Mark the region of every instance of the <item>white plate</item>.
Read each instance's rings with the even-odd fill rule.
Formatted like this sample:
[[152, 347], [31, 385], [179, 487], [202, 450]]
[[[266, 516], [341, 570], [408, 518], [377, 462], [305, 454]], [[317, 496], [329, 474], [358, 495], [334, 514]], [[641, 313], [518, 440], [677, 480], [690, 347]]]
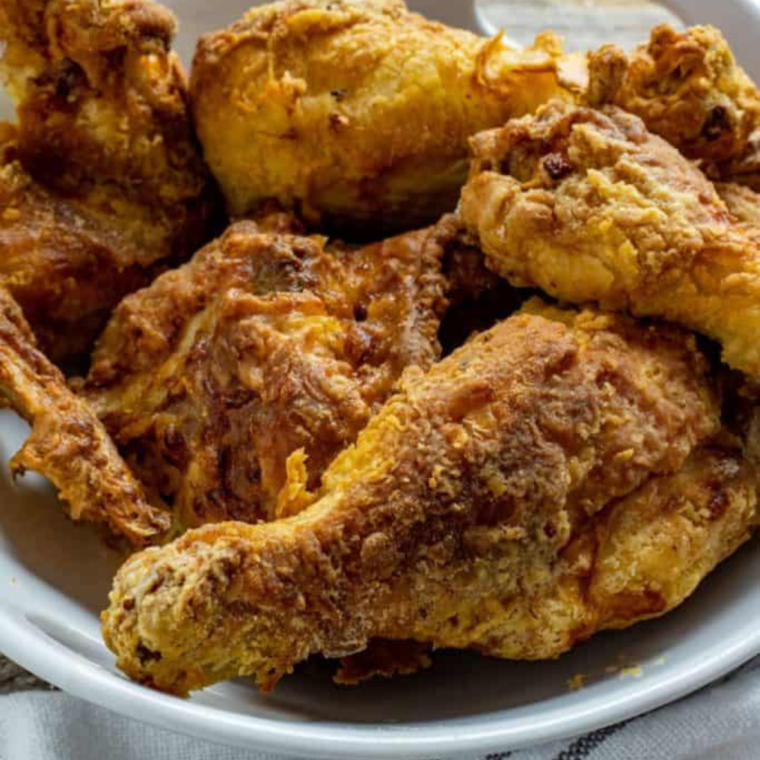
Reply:
[[[722, 566], [682, 608], [665, 618], [622, 633], [602, 635], [556, 662], [533, 664], [498, 662], [467, 654], [440, 653], [431, 672], [348, 690], [332, 686], [327, 668], [313, 663], [282, 683], [273, 696], [264, 699], [246, 682], [219, 685], [184, 701], [129, 683], [117, 672], [99, 634], [98, 613], [105, 605], [110, 580], [121, 559], [87, 529], [75, 526], [63, 517], [48, 486], [32, 475], [15, 487], [2, 467], [0, 483], [0, 650], [33, 672], [73, 694], [143, 721], [222, 743], [312, 758], [452, 758], [513, 749], [575, 735], [638, 715], [694, 691], [760, 653], [760, 552], [757, 540]], [[758, 7], [748, 0], [715, 4], [710, 0], [671, 2], [684, 20], [719, 22], [750, 71], [760, 75], [757, 44]], [[199, 30], [221, 26], [239, 15], [247, 0], [212, 3], [202, 0], [174, 0], [184, 24], [180, 48], [186, 57]], [[0, 458], [4, 463], [23, 441], [27, 428], [8, 412], [0, 413]], [[416, 6], [451, 21], [475, 19], [464, 0], [418, 0]], [[567, 683], [579, 672], [587, 677], [585, 688], [571, 693]]]

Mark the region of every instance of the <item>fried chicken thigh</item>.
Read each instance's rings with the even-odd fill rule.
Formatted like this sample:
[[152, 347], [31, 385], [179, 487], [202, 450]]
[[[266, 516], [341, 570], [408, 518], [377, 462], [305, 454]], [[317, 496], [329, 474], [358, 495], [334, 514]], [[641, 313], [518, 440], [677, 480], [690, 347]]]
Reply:
[[406, 366], [428, 368], [440, 357], [437, 331], [446, 305], [442, 260], [448, 233], [434, 228], [358, 249], [288, 232], [288, 223], [274, 215], [261, 224], [240, 221], [181, 269], [164, 274], [149, 288], [127, 298], [116, 311], [97, 348], [83, 392], [155, 500], [164, 502], [177, 516], [177, 528], [231, 519], [253, 522], [297, 512], [308, 490], [317, 487], [322, 472], [336, 455], [353, 440], [391, 393]]
[[535, 286], [564, 301], [575, 303], [599, 302], [605, 309], [628, 310], [639, 316], [655, 316], [678, 322], [721, 342], [726, 363], [754, 378], [760, 378], [760, 249], [757, 238], [731, 214], [703, 173], [664, 140], [647, 132], [640, 119], [611, 106], [601, 111], [554, 102], [541, 109], [535, 116], [512, 121], [504, 128], [478, 135], [472, 142], [474, 157], [470, 180], [463, 191], [459, 214], [466, 228], [484, 250], [490, 267], [516, 286]]
[[202, 161], [190, 120], [185, 76], [170, 46], [176, 23], [169, 12], [148, 0], [0, 0], [0, 76], [17, 102], [18, 126], [0, 125], [0, 280], [20, 303], [45, 351], [58, 360], [86, 351], [121, 297], [148, 283], [156, 273], [158, 263], [183, 260], [205, 240], [214, 204], [210, 178]]
[[313, 505], [295, 517], [257, 526], [230, 523], [193, 530], [174, 543], [133, 556], [119, 571], [104, 620], [105, 637], [125, 672], [137, 681], [180, 694], [226, 678], [251, 674], [266, 690], [312, 653], [338, 657], [363, 650], [371, 638], [410, 639], [443, 647], [469, 648], [496, 657], [529, 659], [555, 657], [602, 628], [619, 628], [663, 613], [680, 603], [715, 565], [746, 540], [757, 519], [755, 481], [736, 442], [719, 437], [719, 403], [707, 364], [691, 336], [674, 328], [638, 325], [621, 316], [565, 312], [533, 302], [528, 309], [472, 340], [424, 374], [417, 369], [406, 374], [401, 392], [390, 400], [350, 447], [329, 466]]
[[201, 39], [193, 66], [191, 88], [194, 115], [206, 158], [223, 191], [232, 215], [244, 215], [271, 197], [314, 222], [335, 223], [341, 232], [418, 229], [453, 209], [466, 174], [467, 138], [477, 131], [505, 123], [508, 118], [528, 113], [552, 97], [574, 98], [586, 85], [585, 59], [562, 55], [559, 43], [551, 34], [540, 37], [535, 47], [520, 51], [510, 50], [498, 37], [490, 40], [432, 22], [408, 11], [402, 0], [289, 0], [252, 9], [240, 22]]
[[648, 43], [637, 48], [630, 56], [614, 45], [607, 45], [589, 57], [589, 103], [594, 106], [613, 104], [639, 116], [650, 130], [666, 139], [688, 157], [699, 160], [704, 170], [714, 178], [735, 178], [760, 187], [760, 94], [755, 85], [737, 63], [727, 42], [719, 30], [709, 26], [699, 26], [680, 32], [664, 24], [654, 29]]
[[15, 474], [22, 474], [27, 470], [34, 470], [47, 477], [58, 488], [72, 519], [105, 523], [116, 533], [125, 536], [137, 547], [159, 540], [170, 528], [170, 520], [166, 514], [149, 506], [141, 486], [122, 460], [108, 435], [90, 407], [67, 387], [64, 377], [36, 347], [34, 337], [17, 304], [7, 291], [0, 287], [0, 393], [9, 404], [32, 425], [32, 433], [24, 448], [12, 459], [11, 466]]

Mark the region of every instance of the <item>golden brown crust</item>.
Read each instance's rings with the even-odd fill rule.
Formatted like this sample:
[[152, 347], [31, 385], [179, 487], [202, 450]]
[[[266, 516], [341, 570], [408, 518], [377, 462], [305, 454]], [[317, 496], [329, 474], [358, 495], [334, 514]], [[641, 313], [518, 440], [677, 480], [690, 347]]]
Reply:
[[137, 264], [145, 254], [145, 249], [121, 235], [110, 220], [89, 211], [86, 204], [66, 199], [35, 182], [17, 159], [15, 140], [3, 143], [0, 139], [0, 152], [6, 160], [0, 160], [0, 279], [21, 306], [28, 321], [32, 324], [40, 346], [54, 362], [85, 354], [104, 325], [112, 307], [126, 294], [148, 284], [153, 270]]
[[[412, 639], [442, 647], [465, 647], [503, 658], [553, 658], [600, 628], [628, 624], [674, 607], [691, 591], [698, 580], [746, 538], [755, 519], [755, 485], [736, 451], [703, 451], [677, 476], [693, 449], [719, 430], [719, 407], [705, 362], [691, 337], [675, 329], [639, 326], [621, 317], [560, 311], [533, 301], [528, 311], [477, 337], [426, 373], [408, 372], [401, 393], [391, 399], [325, 473], [319, 501], [294, 518], [257, 526], [230, 523], [193, 530], [173, 544], [132, 557], [118, 574], [104, 621], [105, 639], [130, 677], [177, 694], [232, 676], [251, 673], [267, 689], [311, 653], [337, 658], [363, 650], [371, 638]], [[607, 555], [635, 550], [637, 535], [647, 563], [617, 570]]]
[[589, 101], [591, 105], [614, 104], [640, 117], [651, 131], [661, 136], [690, 158], [701, 160], [704, 168], [717, 177], [741, 173], [740, 163], [752, 153], [751, 138], [760, 123], [760, 96], [755, 85], [736, 62], [726, 40], [718, 30], [709, 26], [697, 26], [680, 33], [666, 24], [653, 30], [649, 41], [628, 56], [614, 45], [607, 45], [589, 57]]
[[[590, 546], [586, 543], [589, 535], [581, 536], [578, 545], [569, 547], [568, 554], [593, 552], [595, 573], [588, 589], [592, 603], [603, 612], [605, 628], [623, 628], [645, 616], [658, 616], [691, 594], [706, 574], [747, 540], [760, 523], [757, 505], [758, 474], [751, 464], [743, 460], [740, 447], [721, 442], [698, 450], [675, 476], [653, 479], [636, 493], [612, 507], [598, 526], [593, 526], [594, 535]], [[582, 566], [583, 560], [579, 555], [576, 560]]]
[[463, 192], [459, 213], [470, 235], [484, 248], [489, 266], [516, 286], [538, 286], [553, 296], [571, 303], [599, 302], [607, 309], [626, 309], [639, 316], [655, 316], [678, 322], [721, 342], [725, 362], [751, 376], [760, 377], [760, 309], [760, 250], [756, 238], [731, 215], [704, 174], [665, 141], [647, 132], [640, 119], [611, 106], [600, 111], [555, 102], [539, 110], [536, 115], [513, 121], [502, 129], [480, 134], [472, 142], [474, 158], [470, 179]]
[[557, 38], [545, 34], [533, 49], [517, 52], [506, 47], [499, 38], [488, 40], [434, 23], [408, 11], [402, 0], [370, 0], [359, 4], [345, 0], [290, 0], [255, 8], [229, 28], [203, 37], [199, 44], [192, 71], [191, 90], [194, 114], [205, 156], [221, 186], [233, 215], [244, 215], [272, 196], [314, 222], [335, 223], [340, 231], [411, 230], [431, 223], [453, 208], [466, 174], [467, 137], [476, 131], [503, 123], [510, 117], [527, 113], [551, 97], [572, 97], [585, 83], [585, 62], [562, 56]]
[[215, 206], [209, 175], [202, 161], [190, 121], [185, 76], [170, 46], [175, 24], [170, 12], [146, 0], [0, 0], [0, 41], [5, 47], [0, 63], [0, 76], [18, 103], [18, 129], [0, 128], [0, 278], [22, 305], [45, 350], [59, 360], [83, 351], [102, 327], [105, 316], [123, 295], [152, 280], [156, 262], [185, 259], [205, 238]]
[[[442, 260], [447, 232], [432, 228], [359, 249], [280, 231], [290, 223], [272, 216], [264, 225], [240, 221], [183, 267], [163, 275], [151, 287], [127, 298], [117, 309], [96, 350], [84, 392], [140, 477], [174, 509], [181, 526], [231, 519], [253, 522], [294, 513], [303, 507], [332, 458], [355, 438], [392, 391], [404, 368], [415, 365], [426, 369], [441, 356], [436, 333], [446, 304]], [[289, 467], [304, 479], [282, 494], [288, 457], [300, 449], [303, 453]]]
[[171, 12], [147, 0], [1, 0], [2, 38], [6, 46], [2, 62], [2, 74], [18, 103], [20, 157], [24, 165], [38, 178], [58, 190], [78, 196], [88, 193], [92, 186], [113, 183], [125, 197], [142, 204], [195, 201], [202, 191], [205, 179], [187, 113], [185, 76], [170, 46], [176, 28]]
[[715, 188], [730, 212], [736, 217], [738, 221], [748, 226], [760, 228], [760, 194], [748, 187], [737, 183], [729, 182], [715, 182]]
[[12, 469], [16, 475], [32, 469], [49, 478], [58, 489], [73, 519], [106, 523], [114, 532], [126, 536], [137, 548], [156, 541], [168, 530], [170, 523], [168, 516], [147, 504], [142, 487], [124, 464], [102, 425], [87, 404], [68, 389], [64, 377], [35, 346], [34, 338], [17, 305], [6, 291], [0, 287], [0, 391], [12, 407], [32, 425], [32, 432], [24, 447], [12, 460]]

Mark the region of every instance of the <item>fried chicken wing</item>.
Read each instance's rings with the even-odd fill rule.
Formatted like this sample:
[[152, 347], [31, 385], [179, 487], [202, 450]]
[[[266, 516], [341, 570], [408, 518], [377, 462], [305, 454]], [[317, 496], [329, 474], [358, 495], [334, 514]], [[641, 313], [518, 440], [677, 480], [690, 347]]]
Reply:
[[505, 123], [508, 118], [530, 112], [551, 97], [575, 97], [586, 85], [585, 59], [562, 55], [558, 40], [551, 35], [540, 36], [535, 47], [520, 51], [510, 50], [498, 37], [490, 40], [432, 22], [408, 11], [402, 0], [288, 0], [252, 9], [240, 22], [200, 40], [192, 71], [191, 92], [195, 119], [206, 158], [223, 191], [232, 215], [244, 215], [271, 197], [314, 222], [335, 223], [342, 232], [419, 228], [453, 209], [466, 174], [467, 138], [476, 131]]
[[413, 640], [441, 647], [469, 648], [501, 658], [553, 658], [600, 629], [622, 627], [669, 610], [691, 593], [701, 578], [748, 537], [757, 517], [754, 475], [744, 464], [738, 443], [719, 443], [719, 403], [707, 365], [692, 336], [674, 328], [638, 325], [621, 316], [566, 312], [534, 302], [525, 311], [475, 338], [424, 374], [417, 369], [406, 374], [403, 390], [389, 401], [350, 447], [329, 466], [315, 504], [295, 517], [257, 526], [229, 523], [192, 530], [175, 543], [135, 555], [119, 571], [104, 620], [105, 637], [125, 672], [138, 681], [179, 694], [229, 677], [251, 674], [265, 690], [312, 653], [338, 657], [362, 651], [373, 638]]
[[536, 116], [513, 121], [503, 128], [478, 135], [473, 141], [474, 158], [470, 180], [463, 191], [460, 212], [464, 225], [484, 250], [490, 267], [516, 286], [536, 286], [560, 300], [575, 303], [597, 302], [607, 309], [626, 309], [639, 316], [655, 316], [678, 322], [721, 342], [726, 363], [755, 378], [760, 377], [760, 252], [757, 239], [728, 210], [705, 175], [665, 141], [647, 132], [640, 119], [611, 106], [600, 111], [556, 102], [540, 110]]
[[49, 478], [58, 489], [73, 519], [106, 523], [114, 532], [126, 536], [135, 546], [143, 546], [159, 539], [170, 527], [169, 516], [147, 504], [142, 487], [125, 465], [105, 430], [91, 409], [67, 387], [64, 377], [36, 347], [34, 337], [17, 304], [5, 289], [0, 288], [0, 393], [13, 408], [32, 425], [32, 433], [24, 447], [13, 459], [11, 465], [15, 475], [32, 469]]
[[639, 116], [651, 131], [663, 137], [691, 159], [699, 159], [704, 169], [715, 178], [738, 178], [760, 187], [760, 92], [736, 61], [727, 42], [719, 30], [709, 26], [697, 26], [680, 33], [665, 24], [654, 29], [648, 43], [639, 47], [629, 56], [615, 45], [607, 45], [589, 57], [589, 103], [594, 106], [613, 104]]
[[[127, 298], [116, 311], [97, 348], [83, 392], [149, 491], [176, 513], [178, 527], [232, 519], [254, 522], [299, 511], [306, 491], [318, 485], [320, 475], [338, 453], [354, 439], [391, 392], [406, 366], [427, 368], [441, 356], [437, 332], [446, 304], [442, 260], [447, 234], [434, 228], [358, 249], [288, 232], [288, 224], [274, 216], [262, 224], [239, 222], [184, 267], [163, 275], [149, 288]], [[290, 488], [280, 493], [290, 473]]]
[[124, 295], [150, 282], [159, 262], [183, 260], [205, 241], [214, 206], [212, 185], [196, 142], [190, 119], [185, 75], [169, 46], [176, 26], [172, 14], [148, 0], [0, 0], [0, 76], [17, 102], [18, 126], [0, 126], [0, 280], [20, 303], [45, 351], [57, 360], [85, 352], [103, 326], [111, 309]]

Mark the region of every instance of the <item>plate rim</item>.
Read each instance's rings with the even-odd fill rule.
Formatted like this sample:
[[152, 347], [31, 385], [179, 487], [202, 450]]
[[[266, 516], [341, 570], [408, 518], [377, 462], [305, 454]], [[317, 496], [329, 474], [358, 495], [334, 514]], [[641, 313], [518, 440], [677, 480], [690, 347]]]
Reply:
[[22, 611], [9, 603], [0, 602], [0, 649], [21, 666], [72, 695], [138, 721], [219, 744], [306, 758], [328, 758], [332, 760], [396, 760], [400, 755], [411, 760], [439, 757], [458, 757], [516, 750], [578, 736], [642, 715], [691, 694], [760, 655], [760, 628], [753, 634], [739, 636], [727, 646], [724, 642], [699, 658], [694, 668], [674, 667], [631, 683], [622, 694], [589, 696], [586, 704], [573, 711], [562, 704], [524, 716], [507, 718], [513, 708], [492, 712], [473, 725], [453, 727], [454, 721], [445, 720], [418, 727], [407, 724], [346, 726], [342, 724], [286, 723], [269, 718], [234, 713], [217, 707], [194, 703], [148, 689], [107, 670], [74, 651], [33, 624]]

